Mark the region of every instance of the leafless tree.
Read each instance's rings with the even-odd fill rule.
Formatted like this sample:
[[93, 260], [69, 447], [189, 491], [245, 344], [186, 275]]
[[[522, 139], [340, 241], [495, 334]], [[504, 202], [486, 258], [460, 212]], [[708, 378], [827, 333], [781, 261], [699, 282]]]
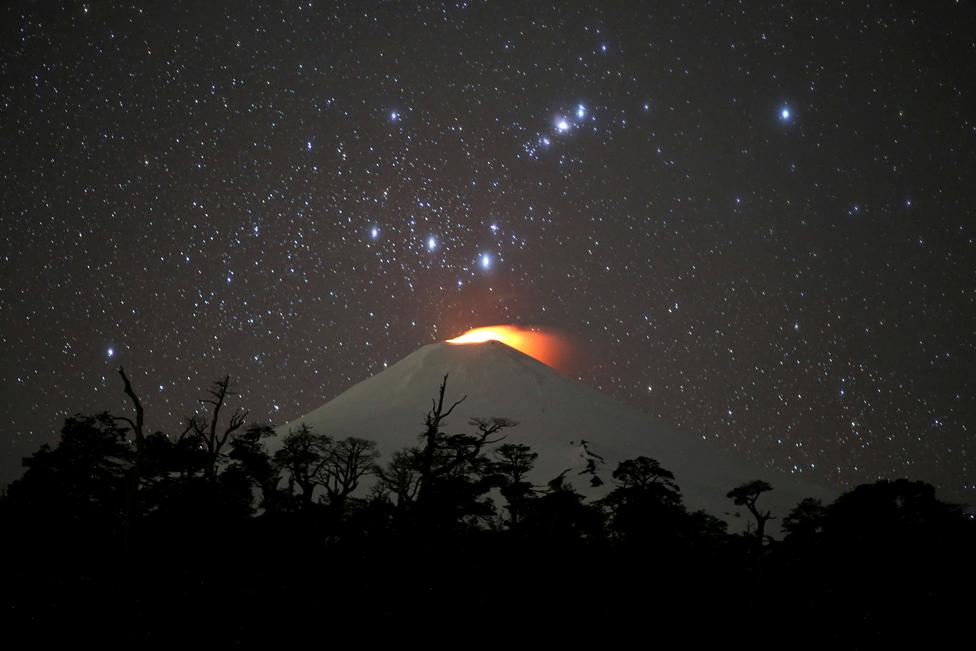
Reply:
[[376, 442], [353, 437], [349, 437], [335, 443], [330, 451], [325, 465], [320, 472], [320, 480], [327, 493], [330, 505], [338, 509], [342, 508], [348, 496], [357, 489], [362, 478], [375, 472], [378, 455]]
[[382, 467], [378, 467], [376, 471], [379, 481], [378, 485], [381, 491], [380, 495], [393, 494], [399, 507], [406, 508], [416, 500], [420, 490], [421, 482], [421, 474], [418, 468], [421, 451], [417, 448], [413, 447], [393, 453], [388, 463]]
[[225, 427], [219, 430], [220, 413], [229, 397], [239, 395], [231, 390], [230, 376], [228, 375], [213, 382], [212, 387], [207, 391], [208, 397], [199, 400], [200, 404], [208, 405], [211, 411], [209, 422], [205, 418], [193, 417], [186, 422], [194, 433], [194, 437], [200, 442], [205, 452], [204, 475], [211, 484], [216, 482], [219, 461], [224, 447], [232, 435], [244, 424], [248, 411], [242, 408], [236, 408]]
[[485, 447], [503, 440], [503, 436], [493, 438], [499, 431], [518, 424], [506, 418], [471, 418], [468, 423], [477, 428], [478, 434], [462, 434], [448, 435], [441, 431], [446, 419], [468, 396], [462, 397], [445, 410], [444, 401], [448, 376], [446, 373], [439, 388], [437, 399], [432, 399], [432, 407], [425, 417], [425, 431], [421, 436], [423, 443], [420, 469], [421, 479], [418, 499], [423, 499], [425, 492], [429, 492], [433, 484], [440, 478], [476, 470], [475, 466], [478, 462]]
[[336, 441], [329, 435], [315, 433], [309, 425], [303, 423], [286, 434], [282, 442], [282, 447], [274, 456], [275, 464], [286, 473], [290, 491], [293, 495], [296, 487], [300, 490], [302, 508], [309, 508], [314, 502], [314, 493], [320, 486], [329, 505], [341, 510], [347, 499], [358, 487], [362, 478], [376, 471], [376, 461], [379, 456], [375, 442], [353, 437]]
[[322, 482], [323, 470], [330, 460], [334, 443], [332, 438], [323, 434], [316, 434], [308, 424], [303, 423], [288, 432], [282, 440], [282, 448], [275, 453], [274, 460], [287, 474], [290, 494], [294, 494], [295, 486], [299, 488], [303, 508], [311, 507], [315, 490]]
[[489, 461], [481, 455], [485, 447], [502, 441], [505, 436], [491, 437], [505, 428], [516, 426], [516, 422], [506, 418], [494, 417], [489, 419], [479, 418], [473, 418], [469, 420], [469, 424], [477, 428], [478, 434], [461, 434], [446, 436], [443, 441], [445, 452], [443, 466], [437, 470], [437, 475], [463, 475], [484, 470]]
[[424, 495], [430, 491], [436, 475], [435, 461], [441, 446], [441, 440], [444, 435], [441, 431], [441, 427], [447, 417], [453, 412], [455, 408], [466, 400], [466, 395], [454, 402], [445, 410], [444, 401], [448, 374], [445, 374], [439, 390], [437, 399], [432, 399], [432, 407], [425, 417], [425, 431], [421, 436], [424, 446], [422, 450], [418, 499], [423, 499]]
[[115, 420], [127, 423], [133, 432], [135, 447], [132, 464], [126, 473], [124, 507], [125, 515], [123, 523], [123, 551], [130, 551], [132, 544], [132, 530], [141, 514], [141, 507], [139, 497], [139, 493], [142, 474], [142, 464], [145, 446], [144, 425], [144, 409], [138, 396], [135, 392], [123, 367], [119, 365], [118, 372], [123, 382], [123, 390], [132, 403], [135, 411], [135, 421], [125, 416], [115, 417]]

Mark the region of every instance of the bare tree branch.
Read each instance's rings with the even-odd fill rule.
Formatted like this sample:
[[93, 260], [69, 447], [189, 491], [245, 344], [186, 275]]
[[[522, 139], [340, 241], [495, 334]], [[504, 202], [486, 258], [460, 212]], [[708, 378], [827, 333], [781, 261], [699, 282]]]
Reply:
[[140, 446], [143, 438], [144, 418], [144, 411], [141, 402], [132, 387], [131, 383], [122, 366], [119, 366], [118, 372], [122, 379], [124, 384], [124, 393], [129, 397], [133, 404], [136, 414], [135, 424], [126, 418], [127, 422], [132, 423], [137, 442]]
[[125, 416], [115, 418], [127, 423], [132, 427], [135, 438], [135, 453], [132, 467], [127, 471], [125, 497], [125, 512], [123, 541], [124, 551], [128, 552], [132, 544], [132, 529], [140, 515], [139, 492], [141, 477], [142, 459], [145, 445], [144, 430], [144, 410], [140, 400], [134, 390], [123, 368], [120, 364], [118, 372], [123, 381], [123, 391], [130, 399], [135, 410], [135, 421]]

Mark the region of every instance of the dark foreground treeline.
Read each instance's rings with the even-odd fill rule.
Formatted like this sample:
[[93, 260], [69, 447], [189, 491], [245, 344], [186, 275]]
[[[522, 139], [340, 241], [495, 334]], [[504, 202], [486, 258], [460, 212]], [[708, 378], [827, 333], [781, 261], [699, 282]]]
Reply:
[[806, 499], [785, 515], [763, 510], [763, 492], [776, 488], [757, 480], [729, 490], [730, 508], [740, 507], [751, 518], [748, 532], [730, 535], [722, 520], [686, 509], [672, 474], [645, 456], [619, 463], [606, 498], [590, 503], [574, 490], [567, 475], [535, 487], [526, 478], [537, 456], [526, 446], [504, 442], [504, 430], [516, 424], [500, 418], [471, 421], [472, 434], [445, 436], [440, 427], [457, 404], [445, 399], [446, 379], [428, 412], [418, 445], [381, 460], [368, 439], [338, 439], [300, 427], [269, 448], [270, 427], [245, 424], [246, 411], [229, 412], [230, 381], [218, 380], [203, 401], [206, 414], [188, 419], [181, 433], [145, 433], [141, 403], [120, 368], [134, 416], [80, 415], [67, 419], [56, 447], [44, 446], [24, 462], [24, 478], [12, 483], [0, 503], [3, 639], [39, 644], [58, 638], [110, 647], [161, 644], [317, 648], [355, 644], [365, 647], [395, 638], [404, 646], [454, 646], [501, 642], [513, 647], [566, 641], [641, 645], [718, 643], [734, 647], [783, 648], [907, 646], [970, 637], [975, 526], [959, 507], [940, 502], [928, 484], [899, 479], [860, 486], [828, 504]]

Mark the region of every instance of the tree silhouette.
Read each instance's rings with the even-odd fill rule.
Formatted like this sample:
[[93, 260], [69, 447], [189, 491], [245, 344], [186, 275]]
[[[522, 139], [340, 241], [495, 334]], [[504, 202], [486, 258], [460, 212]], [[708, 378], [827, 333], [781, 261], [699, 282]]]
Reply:
[[334, 442], [328, 435], [315, 433], [309, 425], [303, 423], [288, 432], [282, 440], [282, 447], [274, 454], [274, 461], [287, 475], [289, 495], [293, 495], [296, 485], [300, 491], [299, 495], [301, 508], [306, 510], [312, 507], [315, 489], [323, 484], [323, 470], [329, 462]]
[[966, 520], [959, 505], [943, 502], [936, 497], [935, 488], [925, 482], [896, 479], [861, 485], [842, 495], [825, 508], [821, 522], [824, 537], [834, 545], [868, 547], [886, 542], [889, 548], [894, 541], [900, 545], [912, 541], [930, 540], [941, 533], [950, 538]]
[[123, 522], [123, 551], [128, 552], [132, 544], [132, 531], [141, 514], [140, 492], [142, 477], [142, 467], [145, 448], [144, 421], [144, 410], [139, 398], [133, 389], [131, 383], [122, 366], [118, 366], [118, 372], [123, 382], [123, 390], [132, 402], [135, 413], [135, 420], [122, 416], [115, 419], [128, 423], [135, 437], [135, 447], [133, 455], [133, 461], [126, 475], [125, 488], [125, 516]]
[[733, 500], [734, 504], [746, 507], [756, 521], [756, 528], [755, 535], [758, 545], [761, 546], [765, 540], [765, 526], [768, 521], [774, 518], [769, 510], [763, 511], [757, 506], [758, 499], [764, 493], [773, 490], [770, 484], [762, 480], [754, 480], [743, 484], [729, 491], [726, 496]]
[[500, 492], [506, 500], [510, 518], [509, 526], [513, 528], [518, 526], [520, 518], [533, 494], [532, 484], [525, 479], [531, 470], [538, 456], [529, 446], [522, 444], [514, 444], [508, 443], [500, 446], [493, 452], [494, 460], [492, 464], [492, 470], [501, 480]]
[[442, 447], [441, 439], [444, 435], [441, 428], [446, 418], [453, 412], [455, 408], [466, 400], [466, 395], [445, 408], [444, 400], [446, 389], [448, 374], [445, 375], [438, 391], [438, 397], [432, 400], [432, 406], [425, 417], [425, 430], [421, 437], [421, 441], [423, 445], [420, 460], [420, 485], [417, 499], [423, 499], [431, 492], [433, 483], [439, 471], [435, 466], [435, 462]]
[[843, 644], [858, 648], [896, 648], [907, 643], [945, 647], [937, 636], [954, 630], [956, 623], [969, 615], [971, 583], [976, 577], [970, 562], [976, 531], [959, 506], [938, 500], [934, 487], [921, 481], [898, 479], [859, 485], [823, 508], [813, 500], [803, 500], [784, 521], [790, 557], [786, 566], [787, 586], [803, 585], [799, 598], [808, 600], [811, 616], [832, 623], [833, 630], [843, 632]]
[[380, 455], [375, 441], [352, 437], [348, 437], [334, 443], [328, 453], [327, 461], [323, 469], [321, 479], [331, 507], [337, 512], [341, 513], [347, 499], [359, 486], [361, 479], [376, 472], [376, 462]]
[[[66, 419], [57, 444], [45, 445], [24, 461], [25, 472], [0, 498], [0, 549], [11, 562], [0, 568], [0, 610], [31, 625], [75, 631], [78, 621], [118, 634], [127, 626], [158, 642], [159, 634], [206, 612], [228, 623], [212, 631], [229, 639], [247, 639], [267, 621], [305, 621], [323, 611], [345, 621], [400, 627], [435, 613], [432, 623], [483, 624], [484, 604], [503, 603], [513, 612], [565, 618], [564, 601], [536, 599], [538, 594], [580, 593], [594, 597], [582, 612], [588, 625], [609, 626], [650, 613], [679, 627], [704, 621], [721, 631], [759, 611], [767, 615], [768, 634], [795, 642], [796, 630], [814, 620], [823, 624], [803, 634], [809, 645], [894, 646], [920, 631], [921, 642], [964, 621], [973, 579], [968, 560], [976, 541], [976, 524], [955, 505], [940, 502], [932, 485], [902, 479], [858, 486], [826, 506], [816, 499], [801, 500], [783, 520], [784, 543], [764, 546], [766, 524], [773, 516], [760, 503], [770, 484], [752, 481], [728, 491], [729, 498], [752, 514], [756, 525], [748, 536], [727, 536], [725, 523], [701, 511], [688, 513], [673, 474], [649, 456], [623, 460], [613, 472], [610, 494], [594, 504], [572, 488], [569, 468], [540, 489], [528, 480], [539, 455], [526, 445], [501, 441], [512, 421], [501, 418], [470, 419], [465, 433], [447, 434], [445, 417], [460, 403], [446, 404], [446, 376], [426, 420], [421, 445], [394, 452], [381, 469], [375, 444], [363, 438], [335, 439], [300, 425], [283, 437], [281, 450], [270, 457], [264, 443], [275, 431], [265, 425], [242, 426], [242, 409], [225, 423], [229, 381], [214, 388], [209, 412], [170, 436], [146, 430], [138, 393], [120, 368], [134, 414], [77, 416]], [[283, 538], [302, 541], [303, 553], [273, 556], [265, 553]], [[509, 510], [501, 527], [489, 497], [497, 487]], [[373, 471], [378, 477], [370, 499], [358, 500], [355, 493]], [[119, 539], [127, 534], [139, 556], [119, 557]], [[360, 596], [398, 605], [364, 610]], [[679, 620], [682, 603], [695, 602], [695, 615]], [[131, 502], [133, 477], [138, 479], [137, 503]]]
[[826, 512], [821, 500], [813, 498], [805, 498], [793, 508], [783, 520], [782, 526], [787, 535], [786, 540], [793, 542], [812, 542], [822, 532], [824, 516]]
[[23, 463], [25, 470], [23, 477], [9, 484], [8, 499], [24, 512], [34, 514], [38, 522], [44, 522], [56, 528], [66, 527], [71, 529], [98, 530], [103, 534], [117, 531], [126, 515], [126, 479], [132, 465], [133, 454], [126, 437], [127, 430], [118, 427], [115, 418], [104, 412], [94, 416], [76, 415], [66, 419], [57, 446], [44, 445]]
[[422, 446], [416, 455], [410, 455], [404, 459], [416, 462], [415, 469], [419, 476], [419, 486], [415, 502], [421, 526], [429, 528], [452, 527], [466, 519], [476, 520], [489, 517], [493, 511], [493, 503], [483, 497], [493, 485], [490, 460], [483, 454], [485, 448], [501, 441], [505, 436], [497, 436], [502, 430], [517, 425], [514, 421], [501, 417], [469, 419], [469, 424], [477, 429], [477, 434], [448, 434], [442, 431], [448, 416], [465, 400], [467, 395], [445, 407], [445, 397], [448, 375], [445, 375], [430, 409], [425, 417], [425, 431], [420, 435]]
[[384, 466], [379, 466], [376, 470], [378, 481], [374, 489], [374, 495], [379, 498], [386, 498], [390, 495], [394, 496], [397, 508], [402, 511], [408, 510], [415, 501], [420, 491], [421, 475], [419, 469], [421, 465], [420, 459], [421, 451], [416, 447], [409, 447], [393, 453], [388, 463]]
[[561, 544], [573, 544], [602, 537], [604, 518], [599, 508], [586, 502], [583, 496], [575, 490], [571, 483], [565, 481], [565, 474], [569, 471], [565, 471], [548, 483], [548, 489], [530, 502], [522, 521], [522, 529], [538, 540]]
[[281, 481], [281, 468], [275, 464], [262, 443], [262, 439], [273, 437], [276, 433], [269, 425], [253, 424], [231, 441], [229, 457], [244, 476], [248, 478], [261, 492], [261, 507], [270, 512], [276, 512], [281, 506], [280, 492], [278, 487]]
[[193, 432], [193, 438], [201, 443], [204, 454], [204, 477], [211, 484], [216, 483], [219, 463], [222, 456], [222, 450], [230, 438], [244, 423], [248, 410], [241, 408], [235, 409], [228, 422], [221, 430], [219, 426], [220, 414], [229, 397], [239, 395], [231, 390], [230, 375], [213, 381], [211, 388], [207, 390], [208, 396], [199, 400], [199, 402], [210, 407], [209, 419], [196, 417], [189, 419], [188, 424]]
[[379, 456], [375, 442], [351, 436], [336, 442], [330, 435], [315, 433], [309, 425], [304, 423], [293, 429], [282, 439], [282, 448], [275, 453], [274, 462], [278, 468], [286, 473], [290, 494], [297, 485], [300, 491], [300, 502], [304, 510], [312, 506], [316, 489], [321, 488], [325, 499], [336, 514], [341, 514], [348, 498], [359, 486], [362, 479], [376, 471], [376, 461]]
[[643, 492], [651, 491], [660, 492], [664, 499], [672, 501], [680, 499], [680, 492], [674, 481], [674, 474], [663, 468], [657, 460], [642, 455], [634, 459], [623, 460], [614, 471], [612, 476], [622, 490], [631, 490]]
[[686, 514], [679, 489], [675, 483], [673, 473], [662, 467], [657, 460], [644, 456], [621, 461], [611, 475], [616, 486], [600, 503], [610, 511], [611, 524], [614, 533], [625, 541], [645, 543], [652, 542], [658, 545], [665, 544], [667, 538], [676, 538], [681, 532]]

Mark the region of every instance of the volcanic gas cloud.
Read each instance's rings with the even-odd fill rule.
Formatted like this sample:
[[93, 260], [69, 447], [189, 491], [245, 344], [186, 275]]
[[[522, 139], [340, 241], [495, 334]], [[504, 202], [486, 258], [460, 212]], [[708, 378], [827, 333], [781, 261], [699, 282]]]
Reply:
[[489, 326], [474, 328], [453, 339], [447, 340], [447, 343], [459, 345], [481, 343], [494, 340], [501, 342], [545, 364], [561, 370], [567, 358], [568, 347], [565, 338], [557, 334], [536, 329], [524, 329], [518, 326], [506, 325]]

